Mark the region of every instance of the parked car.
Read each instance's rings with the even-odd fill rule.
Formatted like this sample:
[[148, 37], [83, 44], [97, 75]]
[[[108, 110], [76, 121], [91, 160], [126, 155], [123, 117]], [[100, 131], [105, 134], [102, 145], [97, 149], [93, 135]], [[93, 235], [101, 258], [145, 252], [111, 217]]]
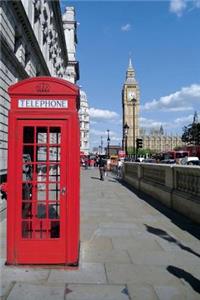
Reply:
[[187, 165], [191, 165], [200, 166], [200, 160], [190, 160], [192, 161], [188, 161], [187, 164]]
[[160, 163], [165, 164], [176, 164], [176, 160], [174, 159], [164, 159], [166, 160], [161, 160]]
[[143, 162], [144, 160], [144, 158], [143, 157], [139, 157], [134, 161], [139, 162]]
[[156, 163], [157, 162], [156, 159], [152, 159], [148, 158], [150, 159], [145, 159], [141, 162], [146, 163]]
[[192, 156], [188, 156], [186, 157], [185, 157], [180, 160], [180, 164], [182, 165], [186, 165], [191, 161], [197, 161], [200, 159], [198, 157]]

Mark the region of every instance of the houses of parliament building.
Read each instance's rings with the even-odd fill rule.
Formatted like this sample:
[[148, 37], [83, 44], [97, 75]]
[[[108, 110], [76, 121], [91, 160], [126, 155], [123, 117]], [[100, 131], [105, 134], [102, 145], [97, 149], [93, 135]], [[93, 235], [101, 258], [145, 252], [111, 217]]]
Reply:
[[122, 113], [123, 117], [122, 128], [123, 135], [122, 140], [123, 150], [128, 149], [128, 152], [133, 152], [129, 149], [136, 149], [136, 142], [138, 138], [142, 139], [143, 149], [149, 149], [155, 152], [169, 151], [175, 148], [183, 145], [183, 143], [180, 136], [176, 135], [168, 135], [164, 133], [162, 126], [158, 129], [152, 129], [150, 135], [146, 134], [144, 129], [142, 128], [142, 124], [139, 124], [140, 95], [139, 85], [138, 84], [135, 77], [135, 71], [132, 65], [131, 59], [129, 59], [129, 64], [128, 68], [126, 72], [126, 77], [125, 81], [123, 85], [122, 94]]

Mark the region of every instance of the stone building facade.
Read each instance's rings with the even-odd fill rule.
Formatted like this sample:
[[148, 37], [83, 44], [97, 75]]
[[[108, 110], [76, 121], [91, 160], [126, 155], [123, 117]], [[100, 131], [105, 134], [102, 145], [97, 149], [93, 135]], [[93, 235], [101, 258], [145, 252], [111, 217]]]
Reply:
[[[10, 101], [7, 90], [10, 85], [29, 77], [38, 76], [50, 76], [59, 77], [65, 79], [69, 79], [68, 73], [69, 65], [72, 59], [70, 50], [68, 55], [67, 35], [64, 31], [62, 20], [61, 10], [59, 1], [41, 0], [23, 0], [13, 1], [0, 1], [0, 45], [1, 49], [0, 64], [0, 178], [2, 182], [6, 179], [7, 169], [7, 156], [8, 124], [8, 111], [10, 107]], [[74, 83], [79, 77], [79, 68], [78, 64], [75, 60], [75, 54], [73, 54], [74, 62], [73, 61], [74, 68], [73, 77]], [[74, 28], [70, 34], [74, 46], [73, 51], [75, 50], [76, 38], [76, 23], [73, 18], [73, 24]], [[63, 17], [65, 26], [68, 14], [66, 12]], [[73, 14], [74, 18], [74, 9], [69, 9]]]
[[78, 79], [79, 81], [79, 64], [77, 60], [76, 59], [76, 55], [77, 35], [77, 23], [75, 17], [75, 11], [74, 7], [66, 7], [62, 18], [63, 22], [64, 31], [67, 48], [68, 54], [68, 62], [64, 77], [67, 80], [75, 84]]
[[89, 109], [88, 102], [86, 94], [83, 90], [80, 90], [80, 108], [79, 112], [80, 126], [80, 150], [86, 154], [89, 154]]
[[153, 134], [149, 135], [143, 135], [139, 136], [143, 139], [143, 148], [146, 149], [150, 149], [157, 153], [161, 152], [170, 151], [177, 147], [183, 146], [185, 144], [181, 141], [181, 137], [177, 135], [168, 135], [156, 134]]

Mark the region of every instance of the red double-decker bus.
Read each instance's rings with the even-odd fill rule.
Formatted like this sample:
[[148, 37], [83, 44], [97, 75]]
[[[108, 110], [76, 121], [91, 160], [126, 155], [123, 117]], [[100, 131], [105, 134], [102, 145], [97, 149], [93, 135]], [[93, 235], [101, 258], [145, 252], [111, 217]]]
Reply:
[[161, 160], [165, 160], [170, 159], [177, 160], [183, 158], [187, 156], [189, 156], [189, 151], [180, 150], [178, 151], [172, 150], [174, 151], [167, 151], [162, 153], [161, 156]]
[[199, 158], [200, 160], [200, 145], [188, 145], [184, 147], [182, 147], [182, 150], [190, 152], [189, 153], [188, 157], [189, 156], [195, 156]]

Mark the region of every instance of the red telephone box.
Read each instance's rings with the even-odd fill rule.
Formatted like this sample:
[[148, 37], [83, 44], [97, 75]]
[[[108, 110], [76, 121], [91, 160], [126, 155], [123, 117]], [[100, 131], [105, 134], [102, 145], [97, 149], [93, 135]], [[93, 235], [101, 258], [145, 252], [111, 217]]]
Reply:
[[79, 256], [79, 225], [80, 221], [79, 214], [80, 167], [79, 163], [80, 153], [80, 140], [78, 112], [79, 106], [79, 87], [61, 79], [49, 77], [37, 77], [22, 81], [9, 87], [9, 94], [11, 98], [11, 109], [9, 113], [8, 158], [8, 195], [7, 218], [7, 264], [60, 264], [77, 265]]

